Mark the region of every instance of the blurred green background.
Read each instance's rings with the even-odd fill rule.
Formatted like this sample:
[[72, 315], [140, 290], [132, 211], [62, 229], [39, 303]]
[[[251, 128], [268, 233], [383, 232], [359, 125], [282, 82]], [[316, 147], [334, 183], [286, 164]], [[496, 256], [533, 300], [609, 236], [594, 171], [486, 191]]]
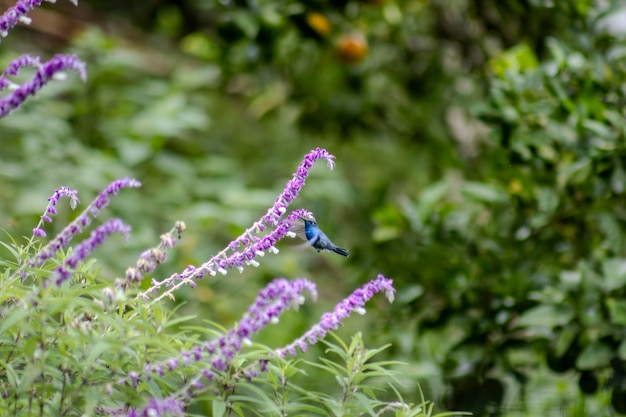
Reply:
[[[595, 416], [626, 412], [626, 245], [626, 123], [626, 10], [621, 2], [581, 0], [335, 0], [256, 1], [238, 0], [148, 0], [133, 2], [93, 0], [74, 7], [66, 1], [33, 12], [33, 27], [17, 27], [0, 46], [1, 68], [24, 52], [48, 57], [59, 51], [76, 52], [87, 64], [89, 76], [85, 84], [71, 74], [67, 81], [52, 84], [0, 122], [0, 225], [15, 237], [28, 236], [54, 189], [64, 184], [80, 191], [83, 206], [112, 179], [131, 175], [145, 184], [140, 190], [123, 190], [105, 214], [120, 217], [133, 226], [133, 241], [112, 240], [97, 252], [105, 276], [116, 277], [178, 219], [189, 226], [182, 242], [155, 276], [160, 278], [209, 258], [266, 211], [309, 149], [322, 146], [338, 158], [335, 172], [317, 164], [295, 206], [311, 210], [332, 241], [351, 250], [350, 259], [299, 248], [289, 240], [280, 243], [281, 254], [263, 258], [260, 268], [213, 279], [178, 295], [184, 311], [228, 325], [241, 315], [260, 287], [274, 277], [306, 276], [318, 284], [321, 298], [262, 334], [259, 340], [275, 347], [290, 341], [357, 286], [381, 273], [393, 278], [399, 294], [391, 309], [381, 297], [370, 305], [368, 316], [350, 319], [341, 333], [346, 337], [360, 329], [372, 347], [391, 342], [390, 358], [408, 363], [401, 375], [405, 400], [420, 401], [418, 385], [441, 409], [473, 411], [478, 416]], [[65, 204], [48, 232], [59, 231], [73, 214]]]

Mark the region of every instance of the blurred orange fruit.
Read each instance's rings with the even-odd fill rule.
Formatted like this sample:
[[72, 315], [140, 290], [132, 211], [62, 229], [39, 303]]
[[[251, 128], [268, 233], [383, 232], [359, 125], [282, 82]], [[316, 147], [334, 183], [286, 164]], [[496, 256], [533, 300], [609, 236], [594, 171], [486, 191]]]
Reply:
[[358, 62], [365, 58], [368, 52], [368, 45], [364, 36], [360, 34], [351, 34], [347, 35], [343, 35], [339, 40], [337, 46], [337, 50], [341, 59], [346, 62], [351, 63]]
[[328, 35], [331, 29], [331, 25], [328, 19], [322, 14], [318, 12], [308, 12], [305, 18], [308, 25], [313, 29], [320, 35], [324, 37]]

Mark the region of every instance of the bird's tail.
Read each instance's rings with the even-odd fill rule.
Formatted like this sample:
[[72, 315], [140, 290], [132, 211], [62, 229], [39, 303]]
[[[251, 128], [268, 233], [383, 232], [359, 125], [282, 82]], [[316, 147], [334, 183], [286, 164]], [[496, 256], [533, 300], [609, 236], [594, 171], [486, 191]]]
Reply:
[[349, 253], [346, 249], [335, 246], [331, 249], [332, 251], [345, 257], [349, 257]]

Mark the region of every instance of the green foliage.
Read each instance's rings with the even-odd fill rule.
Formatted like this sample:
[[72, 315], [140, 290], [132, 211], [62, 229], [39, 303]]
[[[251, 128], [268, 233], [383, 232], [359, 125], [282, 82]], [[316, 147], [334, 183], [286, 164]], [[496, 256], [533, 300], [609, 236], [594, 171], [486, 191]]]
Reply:
[[[41, 250], [36, 243], [26, 247], [7, 243], [3, 244], [15, 257], [2, 260], [0, 282], [0, 407], [4, 415], [74, 416], [91, 415], [125, 415], [133, 408], [142, 409], [150, 399], [172, 398], [184, 402], [192, 414], [210, 408], [213, 416], [233, 415], [367, 415], [380, 416], [390, 412], [403, 416], [432, 416], [432, 406], [426, 411], [427, 402], [417, 405], [404, 402], [400, 396], [393, 401], [385, 401], [386, 390], [375, 389], [366, 382], [373, 377], [393, 382], [393, 374], [387, 361], [373, 362], [372, 358], [383, 349], [365, 350], [360, 334], [355, 336], [349, 348], [336, 336], [339, 345], [327, 344], [329, 352], [338, 356], [336, 363], [321, 357], [318, 363], [279, 359], [268, 346], [259, 345], [246, 349], [234, 358], [223, 372], [212, 364], [210, 355], [204, 359], [184, 360], [184, 353], [196, 346], [202, 353], [201, 340], [219, 340], [227, 331], [216, 324], [201, 327], [188, 325], [194, 317], [181, 315], [156, 300], [144, 299], [138, 290], [111, 283], [102, 276], [94, 260], [80, 263], [73, 273], [73, 278], [59, 286], [44, 283], [71, 252], [49, 259], [37, 268], [25, 267]], [[317, 377], [338, 381], [343, 395], [336, 399], [334, 391], [314, 392], [293, 381], [313, 365], [325, 371]], [[196, 385], [205, 370], [210, 370], [213, 376], [201, 386]], [[260, 360], [267, 361], [267, 369], [261, 369], [251, 376], [250, 371], [256, 369]], [[181, 415], [173, 411], [152, 410], [158, 416]], [[147, 366], [160, 367], [166, 371], [149, 372]]]
[[[434, 414], [433, 404], [423, 400], [417, 404], [406, 403], [394, 388], [397, 384], [393, 376], [399, 372], [390, 369], [394, 364], [388, 361], [374, 359], [389, 346], [371, 350], [365, 348], [361, 333], [356, 333], [348, 346], [334, 334], [335, 342], [323, 341], [327, 348], [325, 357], [321, 357], [314, 361], [298, 361], [294, 362], [274, 361], [270, 363], [268, 373], [262, 377], [236, 383], [232, 390], [234, 394], [226, 396], [223, 403], [213, 404], [214, 415], [225, 415], [226, 409], [230, 408], [240, 415], [236, 410], [244, 409], [260, 416], [305, 415], [354, 416], [381, 416], [388, 415], [412, 417], [442, 417], [453, 414], [444, 413]], [[318, 392], [309, 390], [306, 386], [310, 368], [315, 368], [323, 372], [315, 374], [327, 382], [325, 390]], [[381, 397], [387, 397], [393, 393], [397, 397], [392, 400], [382, 400]], [[390, 385], [384, 387], [372, 380], [385, 381]], [[219, 408], [222, 414], [215, 414], [215, 407]], [[454, 413], [454, 415], [463, 415], [468, 413]]]

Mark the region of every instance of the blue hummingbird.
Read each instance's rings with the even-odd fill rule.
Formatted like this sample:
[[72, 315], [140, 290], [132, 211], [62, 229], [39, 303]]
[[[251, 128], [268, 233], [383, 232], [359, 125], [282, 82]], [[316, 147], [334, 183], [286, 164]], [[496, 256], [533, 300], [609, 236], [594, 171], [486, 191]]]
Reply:
[[309, 244], [319, 252], [323, 250], [331, 251], [346, 257], [350, 257], [347, 250], [339, 247], [332, 243], [325, 233], [320, 230], [315, 220], [310, 220], [303, 217], [299, 217], [304, 223], [304, 236], [302, 236], [302, 232], [298, 233], [307, 240]]

